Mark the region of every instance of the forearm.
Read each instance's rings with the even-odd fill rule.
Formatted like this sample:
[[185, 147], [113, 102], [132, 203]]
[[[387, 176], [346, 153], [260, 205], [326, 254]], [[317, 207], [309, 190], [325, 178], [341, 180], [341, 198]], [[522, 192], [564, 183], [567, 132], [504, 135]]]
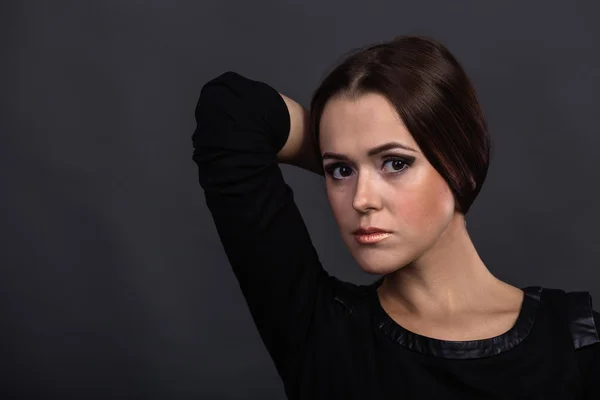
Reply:
[[279, 92], [287, 106], [290, 116], [290, 132], [287, 140], [284, 146], [277, 154], [278, 161], [282, 163], [293, 165], [316, 173], [322, 176], [324, 175], [321, 158], [316, 148], [316, 144], [314, 135], [309, 129], [309, 113], [307, 109], [292, 99]]

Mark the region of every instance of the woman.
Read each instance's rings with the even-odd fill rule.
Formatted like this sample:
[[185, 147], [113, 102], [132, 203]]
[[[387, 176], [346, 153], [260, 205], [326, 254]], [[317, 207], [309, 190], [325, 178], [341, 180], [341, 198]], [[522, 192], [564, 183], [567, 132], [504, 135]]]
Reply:
[[[262, 339], [282, 379], [289, 399], [463, 399], [506, 398], [549, 399], [600, 398], [600, 347], [597, 328], [600, 315], [593, 311], [589, 293], [536, 287], [517, 288], [494, 277], [480, 259], [466, 229], [465, 216], [484, 183], [488, 167], [490, 144], [485, 121], [470, 82], [456, 59], [438, 42], [424, 37], [404, 36], [354, 52], [329, 74], [314, 93], [309, 111], [267, 84], [229, 71], [204, 84], [196, 110], [197, 127], [193, 137], [199, 180], [225, 250]], [[371, 285], [356, 285], [330, 276], [322, 266], [294, 200], [292, 189], [284, 182], [278, 163], [292, 164], [325, 176], [328, 198], [344, 242], [364, 272], [384, 275]]]

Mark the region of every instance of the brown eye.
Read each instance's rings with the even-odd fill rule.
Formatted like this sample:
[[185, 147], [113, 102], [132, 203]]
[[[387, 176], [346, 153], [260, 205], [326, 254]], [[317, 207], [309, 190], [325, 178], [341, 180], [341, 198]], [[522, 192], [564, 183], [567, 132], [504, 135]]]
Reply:
[[[325, 168], [326, 172], [335, 180], [340, 180], [351, 175], [352, 171], [349, 167], [343, 164], [336, 163], [338, 164], [333, 164]], [[339, 177], [335, 176], [335, 171], [339, 169], [339, 175], [341, 175], [341, 177]]]
[[[352, 175], [354, 170], [346, 164], [342, 163], [334, 163], [324, 167], [325, 172], [330, 175], [333, 180], [339, 181], [344, 179]], [[387, 171], [392, 174], [396, 174], [401, 172], [408, 168], [414, 161], [414, 158], [410, 158], [406, 160], [402, 158], [395, 157], [391, 157], [384, 160], [384, 165], [390, 165]]]
[[385, 160], [384, 165], [390, 165], [392, 169], [388, 169], [389, 172], [394, 173], [400, 172], [407, 168], [409, 165], [409, 163], [402, 159], [396, 158], [392, 158]]

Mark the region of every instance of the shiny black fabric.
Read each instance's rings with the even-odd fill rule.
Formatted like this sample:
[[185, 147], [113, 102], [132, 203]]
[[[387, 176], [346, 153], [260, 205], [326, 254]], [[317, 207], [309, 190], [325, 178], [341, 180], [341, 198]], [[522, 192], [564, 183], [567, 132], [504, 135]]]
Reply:
[[573, 337], [574, 344], [574, 348], [577, 349], [598, 343], [600, 340], [598, 334], [598, 330], [594, 318], [591, 295], [587, 292], [571, 292], [567, 294], [567, 298], [569, 313], [569, 325], [571, 333]]
[[541, 287], [528, 287], [523, 289], [525, 293], [522, 309], [514, 326], [507, 332], [499, 336], [487, 339], [471, 341], [453, 341], [437, 340], [414, 333], [397, 324], [380, 306], [378, 301], [373, 298], [375, 322], [380, 329], [395, 342], [409, 349], [423, 354], [450, 359], [469, 359], [493, 356], [510, 349], [517, 345], [526, 337], [533, 326], [540, 299]]

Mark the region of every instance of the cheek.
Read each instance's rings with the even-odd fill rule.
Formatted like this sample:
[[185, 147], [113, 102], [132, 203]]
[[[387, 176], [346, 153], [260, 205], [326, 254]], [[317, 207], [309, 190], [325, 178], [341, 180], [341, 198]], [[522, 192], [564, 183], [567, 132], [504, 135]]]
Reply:
[[437, 231], [440, 224], [449, 219], [453, 213], [454, 207], [454, 201], [452, 193], [443, 178], [438, 178], [434, 177], [426, 180], [427, 184], [422, 184], [413, 190], [405, 190], [393, 197], [392, 204], [392, 209], [395, 216], [404, 224], [414, 232], [420, 232]]
[[327, 195], [329, 203], [336, 221], [340, 222], [340, 218], [343, 218], [344, 215], [348, 216], [350, 210], [352, 207], [351, 201], [349, 201], [348, 196], [351, 196], [346, 188], [332, 188], [328, 186], [327, 189]]

